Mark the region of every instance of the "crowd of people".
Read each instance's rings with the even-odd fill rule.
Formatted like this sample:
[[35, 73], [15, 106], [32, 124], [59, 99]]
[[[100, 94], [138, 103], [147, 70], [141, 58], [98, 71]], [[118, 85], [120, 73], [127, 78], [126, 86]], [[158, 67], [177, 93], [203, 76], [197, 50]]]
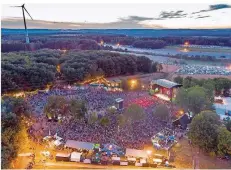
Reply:
[[[113, 143], [124, 148], [143, 149], [146, 144], [151, 144], [151, 137], [163, 129], [172, 125], [168, 122], [162, 121], [155, 117], [153, 115], [154, 110], [157, 105], [162, 103], [166, 104], [172, 113], [175, 109], [168, 103], [149, 95], [147, 91], [146, 91], [112, 92], [107, 91], [99, 87], [94, 87], [86, 86], [84, 87], [76, 87], [64, 89], [52, 89], [45, 93], [39, 93], [28, 97], [27, 99], [33, 109], [34, 112], [38, 117], [36, 122], [41, 122], [42, 135], [43, 137], [50, 133], [53, 135], [56, 133], [65, 140], [71, 139], [79, 141], [99, 143], [105, 144], [106, 143]], [[87, 104], [87, 111], [86, 115], [92, 114], [94, 112], [101, 117], [106, 115], [109, 118], [110, 122], [106, 127], [99, 123], [90, 124], [84, 119], [75, 120], [73, 119], [67, 119], [62, 121], [61, 123], [57, 122], [48, 122], [43, 110], [47, 102], [48, 97], [53, 95], [60, 95], [64, 96], [68, 99], [74, 98], [78, 99], [85, 100]], [[130, 124], [126, 124], [121, 127], [119, 126], [116, 115], [121, 113], [112, 114], [108, 113], [108, 107], [115, 105], [115, 99], [120, 98], [124, 99], [124, 106], [127, 107], [134, 103], [144, 108], [145, 116], [142, 120], [138, 120]]]

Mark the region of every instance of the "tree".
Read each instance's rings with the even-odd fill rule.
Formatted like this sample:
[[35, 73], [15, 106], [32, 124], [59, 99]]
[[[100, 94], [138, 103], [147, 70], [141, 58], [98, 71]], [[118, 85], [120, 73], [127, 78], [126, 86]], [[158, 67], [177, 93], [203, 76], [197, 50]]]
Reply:
[[180, 89], [178, 94], [176, 96], [176, 103], [186, 110], [188, 109], [194, 113], [194, 114], [198, 114], [201, 111], [205, 109], [210, 109], [212, 105], [213, 101], [212, 98], [213, 98], [203, 87], [195, 86], [194, 86], [187, 89], [181, 88], [183, 89]]
[[159, 63], [155, 66], [157, 67], [157, 71], [159, 72], [164, 69], [163, 68], [162, 64]]
[[89, 124], [93, 124], [98, 120], [98, 116], [96, 112], [91, 113], [93, 114], [88, 115], [88, 122]]
[[112, 107], [109, 107], [107, 110], [107, 112], [111, 114], [115, 114], [117, 111], [117, 109]]
[[29, 105], [28, 107], [28, 103], [23, 99], [25, 98], [18, 97], [20, 98], [13, 97], [9, 97], [5, 96], [7, 97], [3, 97], [1, 106], [4, 111], [8, 113], [11, 112], [17, 115], [18, 116], [29, 116], [30, 114], [30, 110], [31, 112]]
[[185, 79], [184, 77], [183, 83], [183, 87], [186, 88], [190, 88], [191, 87], [192, 77], [186, 77]]
[[[1, 151], [2, 155], [1, 164], [1, 168], [4, 169], [9, 169], [13, 167], [11, 167], [11, 163], [17, 156], [17, 154], [21, 146], [22, 147], [24, 143], [25, 144], [26, 135], [25, 134], [27, 133], [21, 133], [23, 128], [24, 129], [25, 129], [23, 124], [22, 122], [22, 118], [23, 112], [22, 114], [21, 109], [14, 109], [15, 104], [15, 100], [12, 100], [12, 98], [3, 98], [6, 100], [2, 100], [1, 104], [3, 109], [2, 108], [1, 117], [1, 147], [2, 145]], [[14, 111], [13, 110], [18, 111], [20, 112], [16, 114], [11, 111]]]
[[205, 109], [208, 108], [208, 104], [210, 107], [210, 103], [206, 95], [205, 89], [201, 87], [197, 86], [193, 87], [192, 87], [188, 89], [188, 108], [195, 114], [196, 114]]
[[123, 113], [125, 117], [129, 124], [130, 123], [134, 121], [141, 120], [145, 117], [145, 115], [144, 110], [138, 105], [136, 104], [132, 104], [127, 108], [125, 109], [124, 113]]
[[188, 109], [188, 93], [187, 89], [183, 88], [180, 88], [177, 93], [175, 103], [176, 101], [176, 105], [177, 103], [182, 109], [183, 107], [185, 111], [186, 110]]
[[122, 126], [126, 125], [127, 119], [126, 121], [126, 117], [122, 114], [119, 114], [117, 117], [117, 122], [119, 127], [124, 127]]
[[108, 126], [110, 122], [108, 118], [106, 117], [102, 117], [100, 120], [100, 124], [105, 127], [106, 126]]
[[169, 111], [167, 107], [165, 105], [161, 104], [162, 105], [158, 105], [155, 110], [153, 114], [154, 117], [157, 117], [161, 119], [162, 120], [168, 120], [169, 116]]
[[62, 96], [49, 96], [48, 99], [47, 103], [44, 108], [44, 113], [48, 116], [52, 115], [51, 116], [52, 118], [56, 118], [60, 115], [64, 116], [68, 110], [68, 104], [66, 99]]
[[183, 77], [179, 76], [178, 76], [174, 78], [174, 82], [178, 83], [179, 84], [183, 84]]
[[226, 125], [227, 130], [231, 132], [231, 120], [228, 116], [227, 118], [228, 118], [230, 119], [225, 119], [224, 121], [225, 127]]
[[87, 110], [86, 107], [85, 102], [81, 100], [71, 99], [69, 103], [68, 104], [69, 110], [71, 114], [74, 119], [80, 119], [84, 117]]
[[224, 127], [220, 127], [218, 133], [218, 144], [217, 146], [218, 150], [218, 154], [223, 156], [227, 154], [231, 154], [231, 132], [229, 131]]
[[218, 127], [219, 129], [220, 123], [219, 116], [215, 113], [211, 111], [204, 111], [194, 117], [190, 125], [189, 132], [189, 137], [193, 144], [197, 145], [202, 149], [206, 151], [216, 151], [217, 145]]

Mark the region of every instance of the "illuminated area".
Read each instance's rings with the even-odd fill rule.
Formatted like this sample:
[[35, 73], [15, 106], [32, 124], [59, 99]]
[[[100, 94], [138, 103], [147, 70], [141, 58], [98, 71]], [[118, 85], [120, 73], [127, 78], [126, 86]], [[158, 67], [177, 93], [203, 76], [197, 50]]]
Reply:
[[130, 79], [132, 80], [128, 80], [128, 85], [130, 90], [135, 90], [138, 86], [139, 85], [138, 80], [134, 79]]
[[231, 71], [231, 63], [228, 67], [227, 65], [227, 69]]
[[147, 154], [150, 155], [151, 155], [152, 151], [151, 150], [147, 150]]
[[56, 68], [57, 72], [60, 73], [61, 71], [60, 65], [57, 65]]
[[67, 49], [59, 49], [64, 55], [67, 51]]
[[119, 47], [120, 45], [120, 43], [117, 43], [116, 46]]
[[161, 94], [155, 94], [155, 96], [161, 99], [166, 101], [170, 101], [171, 100], [167, 95]]
[[189, 42], [185, 42], [184, 45], [185, 46], [189, 46]]
[[140, 106], [144, 108], [147, 107], [151, 106], [151, 105], [155, 104], [155, 100], [154, 102], [153, 98], [140, 97], [138, 98], [134, 98], [134, 99], [129, 101], [125, 101], [125, 107], [127, 107], [131, 105], [131, 104], [135, 104]]
[[104, 46], [104, 41], [102, 39], [100, 42], [101, 47], [103, 44]]
[[184, 49], [180, 51], [184, 52], [188, 52], [190, 51], [186, 48], [185, 47]]
[[91, 83], [88, 85], [98, 87], [105, 88], [105, 90], [114, 92], [118, 91], [122, 91], [121, 84], [121, 80], [117, 79], [108, 80], [102, 77], [100, 77], [96, 79], [92, 79], [84, 82], [84, 84], [86, 84]]
[[157, 79], [159, 80], [155, 80], [151, 81], [150, 88], [150, 94], [153, 95], [154, 95], [159, 98], [166, 101], [171, 101], [175, 98], [176, 94], [176, 89], [182, 86], [183, 85], [164, 79]]

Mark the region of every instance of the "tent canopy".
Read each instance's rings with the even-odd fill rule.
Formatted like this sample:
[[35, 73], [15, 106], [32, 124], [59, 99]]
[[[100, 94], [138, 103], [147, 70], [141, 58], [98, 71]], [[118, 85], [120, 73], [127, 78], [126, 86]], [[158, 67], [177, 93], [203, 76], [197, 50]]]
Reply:
[[70, 157], [70, 154], [68, 153], [58, 153], [57, 152], [56, 157]]
[[144, 150], [139, 150], [126, 148], [126, 154], [124, 155], [129, 156], [138, 157], [147, 158], [148, 156], [147, 152]]
[[81, 157], [81, 153], [77, 152], [72, 152], [71, 155], [71, 159], [80, 159]]
[[81, 142], [73, 140], [67, 140], [66, 144], [65, 145], [66, 147], [78, 149], [83, 149], [92, 150], [94, 147], [94, 143], [85, 142]]
[[168, 88], [181, 87], [182, 85], [165, 79], [156, 79], [158, 80], [153, 80], [152, 79], [151, 84], [156, 84], [163, 87]]

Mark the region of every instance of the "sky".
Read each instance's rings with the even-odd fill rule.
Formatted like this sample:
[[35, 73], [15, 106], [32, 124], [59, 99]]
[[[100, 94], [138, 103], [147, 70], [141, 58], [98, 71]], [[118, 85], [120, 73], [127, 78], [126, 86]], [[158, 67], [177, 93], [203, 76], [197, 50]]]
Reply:
[[[91, 3], [83, 4], [33, 4], [27, 3], [25, 6], [28, 11], [32, 16], [33, 20], [26, 14], [28, 28], [40, 28], [63, 29], [72, 29], [95, 28], [111, 29], [148, 28], [152, 29], [171, 28], [175, 29], [180, 28], [231, 28], [231, 4], [188, 4], [177, 3], [172, 4], [168, 3], [160, 4], [120, 4], [95, 4]], [[22, 17], [22, 8], [14, 8], [10, 6], [20, 5], [22, 4], [2, 4], [1, 20], [2, 28], [24, 28]]]

